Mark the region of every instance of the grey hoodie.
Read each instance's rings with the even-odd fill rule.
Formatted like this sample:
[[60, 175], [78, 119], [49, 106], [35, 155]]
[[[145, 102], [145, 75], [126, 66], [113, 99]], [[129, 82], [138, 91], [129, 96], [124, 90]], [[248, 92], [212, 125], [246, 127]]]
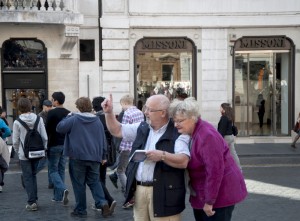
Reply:
[[[13, 147], [18, 154], [20, 160], [29, 160], [24, 156], [24, 152], [20, 141], [24, 142], [27, 131], [21, 124], [18, 120], [15, 120], [13, 124], [13, 134], [12, 139], [13, 143]], [[30, 127], [28, 128], [33, 128], [35, 122], [37, 117], [37, 115], [33, 113], [24, 113], [26, 114], [22, 114], [19, 116], [21, 120], [25, 122]], [[41, 117], [37, 128], [37, 129], [41, 136], [42, 137], [45, 149], [47, 149], [47, 143], [48, 139], [46, 131], [43, 120]]]

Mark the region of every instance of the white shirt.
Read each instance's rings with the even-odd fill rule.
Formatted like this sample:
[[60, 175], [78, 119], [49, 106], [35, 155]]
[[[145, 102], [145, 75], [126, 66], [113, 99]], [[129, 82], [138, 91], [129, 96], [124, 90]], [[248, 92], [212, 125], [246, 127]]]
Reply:
[[[144, 182], [149, 181], [153, 181], [153, 178], [154, 170], [156, 162], [145, 160], [144, 162], [140, 162], [138, 168], [136, 175], [136, 180]], [[155, 146], [160, 137], [164, 134], [167, 128], [168, 123], [156, 131], [149, 125], [150, 130], [148, 138], [146, 143], [145, 150], [156, 150]], [[190, 154], [188, 146], [190, 140], [190, 136], [188, 135], [180, 135], [175, 142], [175, 145], [174, 150], [175, 154], [185, 154], [190, 157]], [[141, 123], [136, 123], [134, 124], [122, 124], [122, 137], [127, 141], [134, 141], [137, 135], [137, 130], [140, 124]]]

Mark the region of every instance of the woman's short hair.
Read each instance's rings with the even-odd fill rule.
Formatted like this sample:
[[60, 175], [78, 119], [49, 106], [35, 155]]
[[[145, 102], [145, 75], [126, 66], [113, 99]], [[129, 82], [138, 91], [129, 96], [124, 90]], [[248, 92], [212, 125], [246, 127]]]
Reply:
[[177, 114], [181, 114], [188, 118], [192, 118], [196, 120], [197, 119], [201, 116], [200, 112], [200, 108], [198, 103], [195, 99], [194, 97], [190, 97], [183, 100], [179, 100], [177, 99], [173, 100], [171, 104], [169, 109], [170, 117], [174, 118]]
[[77, 99], [75, 103], [76, 106], [79, 111], [83, 113], [84, 112], [92, 112], [92, 105], [91, 100], [87, 97], [81, 97]]
[[19, 99], [17, 104], [17, 108], [21, 114], [31, 112], [32, 108], [32, 105], [29, 99], [28, 98], [24, 98], [22, 97], [20, 98]]

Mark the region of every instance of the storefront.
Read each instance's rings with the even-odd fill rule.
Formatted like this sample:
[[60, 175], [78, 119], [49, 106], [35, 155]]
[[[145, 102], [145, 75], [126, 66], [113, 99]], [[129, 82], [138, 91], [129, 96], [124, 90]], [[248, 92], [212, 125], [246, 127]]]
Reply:
[[37, 114], [42, 110], [42, 106], [43, 100], [47, 98], [47, 93], [48, 89], [47, 84], [47, 50], [43, 42], [37, 39], [8, 39], [2, 45], [1, 65], [2, 87], [2, 102], [3, 108], [7, 110], [7, 114], [9, 123], [11, 125], [18, 115], [17, 108], [17, 103], [20, 97], [27, 97], [32, 103], [32, 111]]
[[191, 96], [196, 96], [196, 84], [195, 86], [196, 78], [196, 48], [194, 44], [190, 39], [182, 37], [152, 37], [150, 38], [143, 38], [137, 41], [134, 51], [135, 62], [134, 60], [135, 74], [136, 95], [137, 106], [141, 109], [145, 103], [146, 99], [150, 96], [156, 94], [164, 94], [171, 100], [175, 98], [182, 99]]
[[285, 36], [252, 36], [239, 38], [235, 43], [233, 53], [233, 100], [235, 112], [235, 122], [239, 129], [239, 136], [289, 136], [291, 126], [294, 107], [295, 106], [293, 97], [295, 73], [294, 69], [295, 65], [295, 47], [293, 41], [289, 38]]

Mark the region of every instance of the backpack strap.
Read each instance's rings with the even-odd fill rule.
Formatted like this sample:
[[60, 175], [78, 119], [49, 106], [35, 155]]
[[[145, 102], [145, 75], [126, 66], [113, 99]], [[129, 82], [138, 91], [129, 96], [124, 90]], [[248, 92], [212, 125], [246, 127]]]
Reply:
[[34, 125], [34, 129], [37, 130], [37, 126], [38, 126], [40, 120], [40, 116], [37, 115], [37, 118]]
[[27, 124], [18, 117], [17, 119], [26, 130], [29, 131], [30, 129]]
[[[18, 117], [17, 119], [28, 132], [30, 129], [26, 123]], [[40, 119], [40, 118], [37, 114], [37, 118], [35, 122], [34, 127], [33, 129], [37, 130], [37, 127], [39, 123]]]
[[[27, 124], [18, 117], [17, 119], [21, 124], [27, 131], [27, 133], [30, 129]], [[21, 145], [24, 153], [25, 153], [24, 146], [21, 140], [20, 141]]]

